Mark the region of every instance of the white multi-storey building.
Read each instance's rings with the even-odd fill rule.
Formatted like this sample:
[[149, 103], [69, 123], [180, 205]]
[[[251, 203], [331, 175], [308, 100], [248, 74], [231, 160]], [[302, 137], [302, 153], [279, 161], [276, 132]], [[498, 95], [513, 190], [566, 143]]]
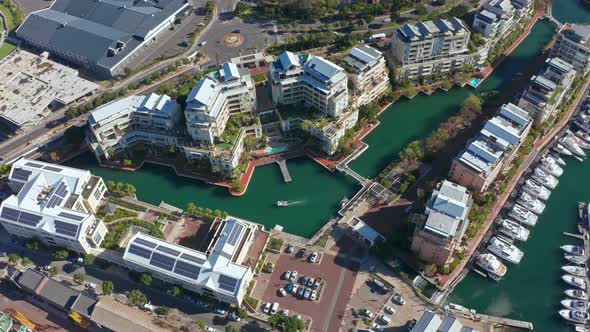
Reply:
[[384, 56], [381, 52], [369, 46], [360, 46], [352, 49], [348, 56], [344, 58], [344, 62], [350, 70], [350, 77], [354, 88], [353, 97], [355, 106], [359, 106], [370, 103], [380, 96], [389, 86], [389, 79]]
[[333, 117], [337, 117], [348, 109], [349, 101], [348, 88], [347, 84], [348, 79], [344, 69], [321, 57], [312, 55], [304, 56], [298, 56], [285, 50], [279, 57], [278, 61], [273, 62], [269, 80], [271, 88], [273, 100], [276, 105], [286, 105], [298, 103], [302, 103], [307, 107], [312, 108], [321, 113]]
[[211, 147], [224, 131], [224, 129], [231, 114], [250, 113], [256, 108], [256, 97], [255, 86], [247, 69], [239, 69], [234, 63], [225, 63], [220, 70], [208, 75], [199, 81], [190, 93], [187, 99], [187, 104], [185, 112], [186, 124], [188, 132], [193, 139], [203, 146]]
[[160, 95], [153, 93], [147, 96], [135, 95], [111, 102], [92, 111], [88, 119], [90, 145], [98, 159], [104, 158], [109, 159], [120, 152], [131, 147], [140, 142], [153, 145], [170, 146], [178, 146], [179, 123], [181, 119], [182, 113], [179, 105], [167, 95]]
[[583, 25], [575, 24], [571, 26], [567, 26], [561, 30], [552, 48], [550, 57], [557, 57], [573, 65], [575, 70], [581, 73], [586, 73], [590, 68], [590, 25]]
[[252, 268], [241, 264], [247, 259], [248, 251], [254, 240], [256, 225], [230, 217], [218, 224], [213, 224], [217, 227], [213, 231], [213, 239], [205, 252], [190, 249], [176, 244], [168, 243], [140, 232], [133, 236], [127, 247], [123, 258], [129, 268], [136, 271], [152, 273], [155, 277], [173, 284], [177, 284], [186, 289], [218, 299], [223, 302], [240, 306], [253, 275]]
[[573, 65], [570, 64], [558, 58], [547, 58], [545, 68], [538, 74], [531, 77], [529, 86], [523, 93], [519, 101], [518, 106], [526, 110], [537, 123], [543, 122], [556, 112], [559, 106], [568, 92], [576, 75]]
[[458, 69], [467, 64], [472, 63], [473, 58], [468, 51], [468, 44], [470, 37], [470, 32], [463, 21], [452, 16], [449, 20], [440, 19], [420, 22], [416, 24], [406, 24], [395, 31], [392, 41], [392, 52], [396, 62], [396, 80], [401, 81], [417, 78], [437, 73], [443, 73]]
[[482, 8], [474, 17], [473, 27], [474, 31], [481, 33], [482, 36], [486, 38], [492, 38], [503, 35], [514, 25], [516, 12], [513, 4], [511, 0], [492, 0], [482, 6]]
[[102, 179], [93, 175], [88, 171], [26, 159], [20, 159], [14, 163], [9, 178], [9, 185], [17, 194], [10, 196], [1, 203], [0, 222], [11, 235], [26, 238], [38, 238], [49, 245], [65, 247], [78, 252], [86, 254], [99, 247], [107, 233], [107, 229], [101, 220], [97, 219], [94, 215], [107, 189]]

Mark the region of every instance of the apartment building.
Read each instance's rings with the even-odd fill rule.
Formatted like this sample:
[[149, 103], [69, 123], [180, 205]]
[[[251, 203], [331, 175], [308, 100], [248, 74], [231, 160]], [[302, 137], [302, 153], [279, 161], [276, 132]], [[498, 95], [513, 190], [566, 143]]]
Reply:
[[411, 249], [421, 259], [435, 264], [439, 266], [445, 266], [451, 259], [455, 250], [459, 247], [468, 224], [468, 215], [472, 204], [472, 200], [466, 188], [446, 180], [443, 180], [433, 192], [427, 204], [424, 214], [416, 217], [414, 221], [418, 224], [414, 231]]
[[526, 111], [510, 103], [502, 106], [493, 118], [487, 121], [480, 133], [468, 145], [464, 151], [453, 160], [449, 176], [453, 182], [479, 192], [486, 190], [499, 174], [505, 165], [508, 165], [516, 154], [520, 146], [528, 134], [532, 125], [532, 119]]
[[210, 162], [212, 170], [220, 172], [229, 173], [239, 165], [241, 156], [244, 151], [244, 140], [247, 134], [246, 128], [241, 128], [233, 144], [228, 148], [222, 148], [215, 146], [211, 148], [207, 149], [200, 148], [198, 147], [184, 146], [184, 152], [188, 160], [189, 159], [198, 159], [207, 158]]
[[370, 103], [378, 98], [389, 86], [389, 78], [385, 58], [381, 52], [369, 46], [354, 47], [349, 54], [344, 58], [344, 62], [349, 73], [353, 86], [352, 104], [357, 107]]
[[590, 25], [573, 24], [573, 25], [564, 27], [560, 32], [552, 48], [550, 56], [559, 58], [572, 65], [577, 72], [582, 73], [586, 73], [590, 68]]
[[248, 257], [248, 251], [254, 241], [256, 228], [254, 224], [230, 217], [220, 222], [215, 222], [212, 227], [212, 239], [205, 252], [194, 250], [175, 244], [167, 242], [140, 232], [132, 237], [124, 253], [123, 258], [129, 269], [141, 272], [150, 272], [155, 277], [171, 284], [178, 284], [184, 288], [216, 299], [223, 302], [239, 306], [242, 302], [248, 286], [253, 276], [253, 272], [250, 267], [242, 265]]
[[88, 138], [91, 148], [98, 159], [109, 159], [141, 142], [147, 144], [165, 146], [178, 146], [179, 126], [182, 114], [179, 104], [168, 96], [152, 93], [146, 96], [136, 95], [113, 101], [92, 111], [88, 118], [89, 133]]
[[220, 70], [212, 73], [201, 79], [188, 96], [185, 112], [186, 123], [188, 132], [195, 142], [204, 147], [210, 147], [218, 141], [224, 130], [230, 115], [242, 113], [252, 113], [256, 107], [256, 91], [248, 69], [239, 69], [234, 63], [225, 63]]
[[338, 117], [337, 121], [331, 123], [323, 127], [316, 126], [310, 123], [307, 130], [311, 135], [318, 139], [322, 151], [327, 154], [330, 155], [334, 154], [338, 149], [340, 139], [345, 135], [347, 130], [353, 128], [356, 124], [358, 120], [358, 109], [352, 109]]
[[470, 31], [462, 20], [454, 17], [447, 20], [441, 19], [420, 22], [416, 24], [406, 24], [395, 31], [392, 41], [392, 51], [396, 63], [395, 76], [397, 81], [403, 81], [440, 73], [445, 73], [462, 67], [473, 62], [473, 58], [468, 51], [468, 44], [470, 37]]
[[532, 1], [528, 0], [492, 0], [482, 6], [480, 11], [474, 15], [473, 30], [479, 33], [485, 38], [492, 39], [506, 35], [515, 25], [521, 17], [529, 13], [532, 6]]
[[94, 176], [88, 171], [26, 159], [20, 159], [14, 163], [8, 178], [9, 184], [15, 194], [4, 200], [1, 205], [0, 222], [10, 235], [25, 238], [37, 238], [49, 245], [64, 247], [85, 254], [90, 253], [99, 247], [107, 233], [107, 229], [103, 222], [94, 216], [103, 197], [107, 190], [103, 181], [100, 177]]
[[558, 58], [550, 58], [546, 60], [545, 67], [536, 75], [532, 76], [528, 87], [523, 93], [517, 105], [529, 113], [536, 123], [541, 123], [547, 120], [548, 118], [556, 113], [564, 98], [568, 93], [575, 78], [576, 74], [573, 65], [566, 62]]
[[349, 104], [348, 85], [348, 78], [344, 69], [329, 61], [319, 56], [307, 55], [298, 56], [285, 50], [279, 57], [278, 61], [273, 62], [269, 79], [273, 101], [277, 105], [287, 105], [300, 103], [330, 117], [337, 117], [348, 109]]

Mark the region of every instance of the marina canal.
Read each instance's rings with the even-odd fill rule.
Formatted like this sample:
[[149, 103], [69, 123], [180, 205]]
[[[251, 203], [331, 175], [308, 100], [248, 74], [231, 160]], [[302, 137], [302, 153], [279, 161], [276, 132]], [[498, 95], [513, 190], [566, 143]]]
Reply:
[[[108, 180], [132, 183], [137, 189], [138, 198], [156, 205], [163, 201], [184, 208], [190, 201], [207, 208], [224, 210], [231, 214], [264, 224], [268, 228], [272, 228], [277, 224], [282, 225], [286, 231], [300, 236], [309, 237], [329, 220], [331, 216], [335, 216], [343, 197], [352, 197], [360, 187], [354, 180], [341, 174], [331, 173], [307, 158], [289, 160], [287, 164], [293, 181], [285, 184], [278, 166], [274, 164], [256, 168], [246, 194], [241, 197], [230, 196], [226, 188], [208, 185], [203, 182], [176, 176], [171, 168], [147, 164], [141, 169], [134, 172], [117, 170], [100, 167], [92, 155], [88, 153], [65, 163], [71, 166], [86, 169]], [[419, 95], [411, 100], [402, 100], [389, 107], [380, 117], [381, 124], [363, 140], [371, 147], [349, 166], [364, 176], [373, 177], [391, 161], [395, 159], [400, 150], [411, 140], [426, 136], [451, 115], [458, 111], [462, 102], [474, 89], [466, 88], [452, 88], [448, 93], [440, 92], [429, 96]], [[540, 53], [553, 34], [551, 24], [540, 21], [517, 49], [512, 52], [480, 86], [477, 91], [489, 91], [498, 89], [502, 84], [508, 83], [530, 62], [530, 58]], [[288, 200], [292, 204], [287, 208], [279, 208], [273, 204], [278, 200]]]

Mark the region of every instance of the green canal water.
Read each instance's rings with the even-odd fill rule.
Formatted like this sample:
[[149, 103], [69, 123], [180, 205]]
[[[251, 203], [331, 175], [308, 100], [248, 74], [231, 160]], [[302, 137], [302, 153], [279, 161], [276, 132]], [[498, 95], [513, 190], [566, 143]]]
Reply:
[[[140, 170], [133, 172], [116, 170], [99, 167], [93, 157], [89, 153], [69, 161], [68, 165], [89, 170], [107, 180], [129, 182], [136, 186], [138, 198], [156, 205], [163, 201], [184, 208], [188, 202], [213, 209], [222, 209], [233, 215], [261, 223], [271, 229], [278, 224], [283, 226], [286, 231], [302, 236], [309, 237], [336, 214], [342, 197], [351, 197], [361, 187], [351, 179], [339, 174], [332, 174], [310, 160], [303, 158], [288, 161], [288, 167], [293, 181], [287, 184], [283, 182], [278, 166], [273, 164], [257, 168], [245, 196], [233, 197], [228, 194], [227, 189], [208, 185], [200, 181], [175, 176], [173, 170], [164, 166], [146, 165]], [[426, 136], [451, 115], [457, 112], [462, 102], [474, 90], [467, 87], [463, 89], [455, 88], [448, 93], [438, 93], [430, 96], [420, 95], [411, 100], [405, 100], [394, 104], [380, 116], [381, 125], [364, 139], [371, 147], [350, 166], [365, 176], [374, 176], [396, 157], [402, 147], [413, 139]], [[480, 86], [479, 91], [496, 90], [503, 82], [507, 82], [526, 66], [531, 56], [537, 54], [550, 37], [551, 29], [548, 24], [542, 23], [536, 25], [529, 37]], [[278, 200], [298, 202], [282, 209], [273, 205]]]
[[[499, 283], [487, 280], [473, 273], [469, 274], [449, 297], [448, 302], [457, 303], [484, 313], [529, 321], [533, 323], [536, 331], [572, 331], [571, 327], [566, 324], [556, 312], [561, 309], [560, 302], [564, 297], [563, 291], [568, 288], [561, 280], [561, 266], [567, 264], [563, 259], [563, 254], [559, 248], [562, 244], [581, 244], [579, 240], [563, 236], [563, 232], [577, 233], [577, 201], [590, 201], [590, 161], [582, 163], [570, 158], [566, 160], [567, 164], [564, 168], [564, 175], [559, 179], [560, 183], [546, 203], [546, 208], [538, 223], [531, 231], [531, 236], [527, 242], [518, 244], [525, 256], [519, 265], [508, 264], [507, 276]], [[581, 4], [579, 0], [553, 0], [553, 14], [560, 22], [590, 23], [590, 8]]]

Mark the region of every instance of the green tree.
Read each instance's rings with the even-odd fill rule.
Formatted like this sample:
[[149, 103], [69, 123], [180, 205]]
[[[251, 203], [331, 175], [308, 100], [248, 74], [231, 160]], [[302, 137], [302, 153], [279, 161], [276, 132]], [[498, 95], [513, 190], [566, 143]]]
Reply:
[[57, 249], [53, 254], [54, 258], [58, 259], [59, 260], [63, 260], [68, 258], [70, 254], [68, 250], [66, 249]]
[[377, 103], [373, 102], [373, 103], [362, 105], [359, 109], [359, 116], [363, 118], [365, 118], [371, 121], [375, 120], [380, 110], [379, 105], [378, 107]]
[[141, 274], [140, 279], [139, 279], [141, 283], [147, 286], [150, 286], [152, 282], [152, 277], [150, 273], [145, 273], [145, 272]]
[[12, 166], [9, 164], [1, 164], [0, 167], [0, 176], [4, 176], [9, 174], [11, 170]]
[[248, 312], [247, 310], [242, 308], [238, 308], [236, 312], [236, 314], [242, 319], [244, 319], [248, 318]]
[[170, 310], [171, 309], [165, 306], [161, 306], [157, 308], [156, 307], [155, 313], [159, 315], [163, 315], [164, 316], [168, 314]]
[[181, 287], [179, 286], [173, 286], [171, 290], [172, 290], [172, 295], [176, 297], [181, 296], [183, 292]]
[[38, 251], [40, 248], [41, 244], [39, 239], [37, 238], [32, 238], [27, 240], [26, 245], [27, 248], [33, 251]]
[[111, 295], [114, 291], [114, 284], [111, 280], [107, 280], [102, 283], [102, 291], [103, 295]]
[[144, 293], [139, 290], [135, 289], [131, 291], [130, 291], [127, 297], [129, 306], [130, 305], [135, 305], [141, 308], [148, 302], [147, 297]]
[[225, 332], [238, 332], [241, 331], [237, 328], [231, 325], [226, 325], [225, 328]]
[[469, 94], [471, 95], [465, 99], [462, 104], [462, 109], [465, 110], [469, 110], [477, 114], [481, 113], [482, 109], [482, 102], [481, 98], [473, 94]]
[[281, 331], [289, 332], [304, 331], [305, 325], [303, 321], [295, 317], [290, 317], [280, 314], [275, 314], [269, 318], [268, 323], [271, 326]]
[[196, 326], [199, 330], [204, 332], [206, 329], [207, 328], [206, 323], [204, 320], [198, 320], [195, 322]]
[[84, 263], [88, 265], [90, 265], [94, 264], [96, 257], [94, 255], [90, 254], [86, 254], [84, 257]]
[[124, 185], [124, 189], [123, 189], [126, 195], [131, 196], [132, 196], [136, 193], [136, 189], [132, 184], [126, 183]]
[[424, 142], [420, 140], [416, 140], [412, 142], [405, 148], [400, 153], [400, 157], [401, 159], [410, 160], [421, 160], [424, 156]]
[[75, 273], [73, 277], [75, 281], [81, 284], [86, 280], [86, 275], [83, 273]]
[[32, 265], [33, 261], [32, 263], [31, 259], [25, 256], [25, 257], [22, 258], [21, 263], [23, 266], [27, 266]]
[[428, 11], [424, 4], [420, 3], [415, 6], [414, 11], [415, 14], [420, 16], [424, 15], [428, 13]]
[[56, 266], [51, 266], [48, 272], [49, 272], [50, 276], [54, 276], [58, 274], [58, 270]]
[[9, 258], [9, 262], [15, 264], [17, 264], [20, 260], [21, 259], [19, 255], [13, 253], [8, 256]]

